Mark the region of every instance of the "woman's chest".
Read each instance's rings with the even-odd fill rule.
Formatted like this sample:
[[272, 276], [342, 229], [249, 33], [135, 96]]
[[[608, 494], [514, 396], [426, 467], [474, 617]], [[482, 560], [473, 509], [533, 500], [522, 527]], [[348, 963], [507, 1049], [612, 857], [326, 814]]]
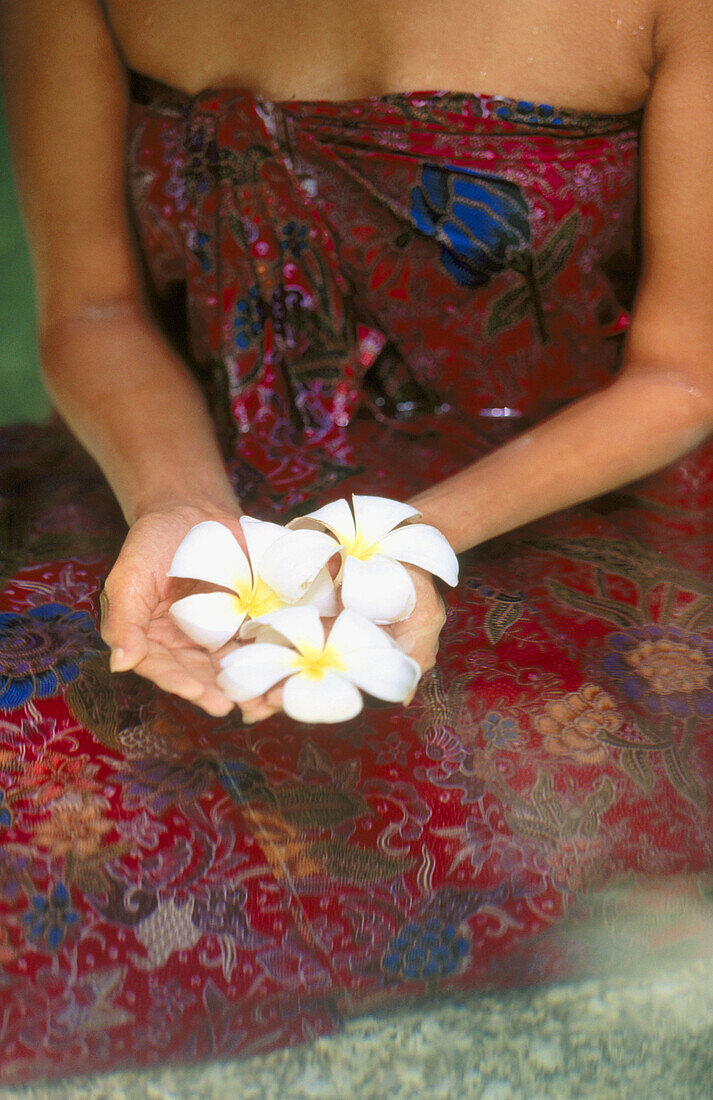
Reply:
[[440, 0], [425, 4], [420, 0], [362, 0], [357, 4], [335, 0], [211, 0], [208, 19], [205, 4], [196, 0], [108, 0], [105, 8], [128, 65], [193, 93], [209, 86], [243, 86], [274, 99], [343, 99], [417, 89], [444, 89], [498, 94], [608, 113], [639, 107], [647, 94], [655, 0]]

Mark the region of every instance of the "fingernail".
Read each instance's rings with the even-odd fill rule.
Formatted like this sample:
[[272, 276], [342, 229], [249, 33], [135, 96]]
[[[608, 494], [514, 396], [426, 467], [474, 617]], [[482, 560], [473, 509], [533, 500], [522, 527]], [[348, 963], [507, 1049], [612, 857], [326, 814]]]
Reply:
[[110, 667], [111, 671], [121, 671], [121, 667], [125, 660], [125, 651], [121, 648], [117, 648], [112, 651], [110, 657]]

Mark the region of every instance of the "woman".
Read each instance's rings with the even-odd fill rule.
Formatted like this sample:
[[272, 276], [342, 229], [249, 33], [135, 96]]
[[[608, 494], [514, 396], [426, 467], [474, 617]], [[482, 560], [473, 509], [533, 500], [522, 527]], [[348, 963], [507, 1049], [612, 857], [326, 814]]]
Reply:
[[[500, 535], [649, 475], [700, 445], [713, 427], [713, 262], [711, 255], [713, 17], [691, 0], [608, 4], [388, 3], [290, 5], [220, 0], [209, 11], [192, 1], [3, 0], [3, 68], [19, 186], [35, 261], [44, 374], [57, 409], [102, 468], [131, 529], [104, 586], [102, 634], [115, 672], [136, 672], [171, 696], [124, 676], [109, 684], [98, 644], [81, 615], [103, 578], [101, 515], [78, 551], [63, 613], [55, 567], [38, 575], [20, 567], [5, 590], [6, 632], [55, 629], [48, 646], [72, 651], [40, 676], [6, 660], [6, 827], [16, 830], [5, 968], [30, 961], [32, 976], [13, 1004], [15, 1077], [29, 1073], [21, 1020], [34, 1020], [50, 1066], [60, 1040], [38, 1022], [78, 999], [77, 982], [87, 979], [88, 943], [114, 1015], [95, 1024], [92, 1058], [108, 1066], [122, 1048], [150, 1061], [169, 1043], [189, 1056], [247, 1050], [328, 1028], [364, 994], [399, 995], [451, 980], [466, 986], [558, 971], [532, 936], [564, 912], [575, 890], [629, 870], [698, 873], [710, 865], [708, 718], [713, 711], [707, 499], [708, 451], [638, 489], [465, 554]], [[281, 519], [352, 491], [409, 499], [463, 556], [464, 580], [452, 604], [438, 662], [408, 711], [375, 710], [337, 730], [299, 730], [279, 716], [280, 692], [244, 704], [240, 723], [216, 682], [215, 662], [181, 635], [166, 613], [180, 589], [165, 576], [178, 543], [194, 523], [215, 518], [238, 532], [241, 511]], [[425, 670], [432, 668], [444, 616], [432, 581], [413, 568], [419, 603], [397, 636]], [[51, 758], [58, 777], [40, 782], [47, 811], [38, 821], [26, 808], [30, 759], [38, 776]], [[634, 305], [637, 182], [639, 139], [643, 263]], [[158, 1009], [163, 967], [176, 967], [175, 1016]], [[61, 1036], [65, 1069], [87, 1058], [69, 1024]], [[50, 952], [62, 986], [49, 993], [39, 977]], [[50, 527], [58, 505], [49, 499], [33, 529]], [[127, 145], [132, 215], [124, 201]]]

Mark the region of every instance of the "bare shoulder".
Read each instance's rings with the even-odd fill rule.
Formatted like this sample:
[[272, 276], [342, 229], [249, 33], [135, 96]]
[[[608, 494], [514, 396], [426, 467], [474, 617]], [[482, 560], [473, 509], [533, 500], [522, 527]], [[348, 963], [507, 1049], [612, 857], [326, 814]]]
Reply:
[[654, 50], [657, 62], [667, 56], [675, 55], [692, 58], [699, 56], [703, 62], [707, 59], [713, 69], [713, 4], [708, 0], [657, 0], [655, 18]]
[[[49, 44], [56, 42], [60, 50], [65, 41], [74, 41], [76, 51], [97, 50], [105, 33], [105, 24], [99, 0], [0, 0], [0, 42], [5, 50], [4, 64], [10, 64], [20, 48], [25, 54], [36, 56], [38, 60], [43, 56]], [[42, 70], [38, 67], [35, 76], [42, 77]]]
[[628, 347], [632, 360], [681, 364], [695, 387], [713, 403], [713, 255], [709, 244], [713, 231], [713, 110], [713, 7], [708, 0], [658, 0], [654, 40], [655, 66], [644, 118], [641, 174], [644, 271]]

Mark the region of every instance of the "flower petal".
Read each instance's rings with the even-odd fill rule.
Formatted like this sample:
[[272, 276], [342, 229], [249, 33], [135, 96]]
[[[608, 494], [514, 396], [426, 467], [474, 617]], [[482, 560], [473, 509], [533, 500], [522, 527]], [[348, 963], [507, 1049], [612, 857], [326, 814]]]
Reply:
[[373, 496], [353, 495], [352, 500], [357, 533], [362, 535], [364, 539], [370, 543], [379, 542], [385, 535], [407, 519], [420, 516], [419, 512], [411, 506], [388, 498]]
[[220, 585], [237, 591], [237, 586], [249, 588], [252, 584], [252, 576], [248, 560], [232, 532], [225, 526], [215, 521], [204, 521], [191, 529], [178, 547], [168, 572], [169, 576], [197, 579]]
[[221, 660], [222, 671], [217, 678], [218, 686], [234, 701], [239, 703], [262, 695], [281, 680], [295, 672], [295, 651], [283, 646], [257, 642], [239, 647]]
[[421, 671], [419, 665], [396, 645], [387, 633], [374, 623], [348, 609], [342, 612], [335, 622], [329, 634], [328, 645], [337, 651], [345, 666], [343, 674], [358, 687], [379, 698], [392, 702], [400, 702], [409, 697], [420, 679]]
[[391, 702], [402, 702], [412, 694], [421, 676], [421, 670], [418, 664], [395, 646], [389, 648], [375, 649], [365, 649], [341, 655], [345, 666], [344, 675], [359, 688], [378, 698]]
[[361, 651], [367, 649], [383, 649], [395, 645], [390, 636], [372, 621], [350, 609], [345, 609], [339, 615], [332, 626], [328, 639], [329, 646], [334, 649], [343, 657], [354, 651]]
[[269, 643], [292, 649], [291, 644], [285, 636], [273, 628], [265, 624], [263, 617], [244, 621], [237, 638], [241, 641], [257, 640], [262, 643]]
[[315, 579], [302, 598], [295, 606], [311, 605], [316, 607], [321, 617], [333, 617], [337, 615], [339, 610], [339, 604], [333, 580], [328, 569], [324, 568], [319, 571]]
[[298, 721], [313, 723], [332, 723], [346, 721], [356, 716], [362, 710], [363, 702], [360, 692], [355, 686], [342, 676], [334, 672], [328, 672], [320, 680], [313, 680], [303, 675], [298, 674], [291, 677], [286, 682], [283, 689], [283, 708], [286, 714]]
[[335, 540], [324, 532], [308, 530], [286, 530], [266, 551], [260, 563], [260, 577], [284, 602], [295, 603], [302, 598], [320, 571], [338, 550]]
[[344, 498], [330, 503], [305, 516], [291, 522], [290, 527], [298, 528], [304, 519], [318, 521], [326, 526], [342, 542], [352, 541], [357, 536], [352, 512], [348, 503]]
[[322, 650], [324, 646], [324, 632], [317, 608], [313, 606], [289, 607], [261, 616], [259, 622], [279, 632], [299, 650]]
[[401, 621], [409, 616], [415, 607], [416, 595], [413, 583], [404, 567], [397, 562], [381, 555], [376, 555], [366, 562], [348, 555], [345, 561], [341, 589], [342, 604], [377, 623]]
[[191, 639], [211, 651], [217, 650], [235, 635], [243, 622], [244, 614], [236, 597], [223, 592], [193, 594], [174, 602], [169, 609], [169, 613], [181, 630]]
[[275, 523], [260, 520], [253, 517], [243, 515], [240, 519], [240, 525], [244, 535], [249, 559], [254, 574], [258, 576], [263, 557], [268, 548], [285, 533], [285, 528]]
[[381, 542], [379, 552], [400, 561], [418, 566], [439, 577], [452, 587], [458, 583], [458, 560], [450, 544], [437, 528], [424, 524], [415, 524], [406, 526], [387, 535]]

